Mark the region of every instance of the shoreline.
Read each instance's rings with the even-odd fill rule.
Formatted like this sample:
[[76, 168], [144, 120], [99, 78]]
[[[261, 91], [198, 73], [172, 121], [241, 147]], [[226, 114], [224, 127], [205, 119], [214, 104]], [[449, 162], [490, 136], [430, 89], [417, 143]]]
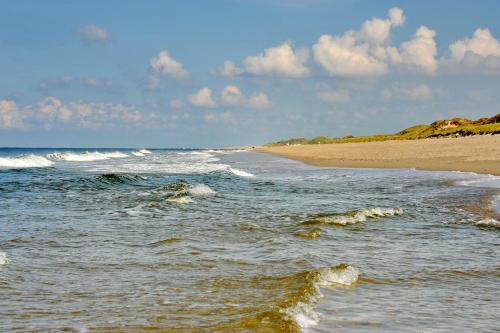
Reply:
[[311, 165], [323, 167], [368, 168], [414, 168], [418, 170], [441, 171], [455, 171], [470, 172], [500, 176], [500, 135], [485, 135], [455, 138], [442, 138], [411, 140], [397, 140], [351, 143], [322, 144], [280, 146], [261, 146], [253, 149], [258, 152], [268, 153], [303, 162]]

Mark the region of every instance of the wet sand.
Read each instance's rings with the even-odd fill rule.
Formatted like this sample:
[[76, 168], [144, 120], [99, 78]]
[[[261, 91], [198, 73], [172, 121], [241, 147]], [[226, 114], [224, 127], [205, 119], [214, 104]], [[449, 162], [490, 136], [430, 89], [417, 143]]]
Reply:
[[303, 145], [270, 147], [256, 147], [256, 151], [275, 154], [288, 158], [302, 161], [310, 165], [330, 167], [369, 168], [414, 168], [424, 170], [462, 171], [496, 175], [500, 175], [500, 135], [486, 135], [469, 137], [411, 140], [398, 140], [378, 142]]

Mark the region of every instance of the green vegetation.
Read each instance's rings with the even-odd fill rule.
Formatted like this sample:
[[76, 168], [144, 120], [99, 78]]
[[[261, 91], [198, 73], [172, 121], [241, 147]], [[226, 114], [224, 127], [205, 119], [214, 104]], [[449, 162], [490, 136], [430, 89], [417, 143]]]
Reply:
[[443, 137], [454, 137], [491, 134], [500, 134], [500, 113], [490, 118], [481, 118], [474, 121], [464, 118], [455, 118], [447, 120], [443, 120], [437, 121], [429, 125], [417, 125], [403, 130], [394, 134], [385, 134], [365, 136], [349, 136], [334, 138], [323, 136], [316, 137], [310, 140], [305, 138], [296, 138], [272, 143], [266, 145], [268, 146], [297, 145], [314, 144], [347, 143], [376, 141], [399, 140], [410, 140]]

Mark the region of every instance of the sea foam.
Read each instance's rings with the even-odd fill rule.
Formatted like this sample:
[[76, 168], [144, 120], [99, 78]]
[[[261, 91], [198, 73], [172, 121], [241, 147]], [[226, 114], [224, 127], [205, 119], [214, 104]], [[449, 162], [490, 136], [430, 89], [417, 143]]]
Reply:
[[197, 185], [192, 185], [188, 190], [189, 193], [194, 196], [208, 196], [216, 194], [216, 191], [213, 190], [208, 186], [204, 184], [195, 184]]
[[256, 176], [248, 172], [234, 168], [230, 167], [229, 168], [228, 170], [235, 175], [242, 177], [254, 177]]
[[284, 310], [284, 313], [290, 317], [297, 325], [301, 330], [305, 331], [309, 328], [318, 324], [321, 318], [321, 316], [313, 309], [316, 305], [323, 297], [320, 288], [331, 288], [337, 286], [350, 286], [356, 283], [358, 280], [360, 273], [358, 269], [350, 265], [345, 264], [341, 264], [331, 268], [323, 268], [309, 273], [306, 278], [311, 286], [313, 291], [306, 293], [304, 298], [296, 303], [295, 305]]
[[376, 208], [354, 211], [348, 213], [326, 216], [321, 216], [309, 221], [304, 222], [304, 224], [323, 224], [346, 225], [353, 224], [361, 222], [365, 222], [368, 218], [389, 217], [403, 214], [403, 208], [384, 208], [376, 207]]
[[9, 261], [9, 260], [6, 254], [7, 253], [1, 252], [0, 253], [0, 267], [10, 262]]
[[29, 155], [24, 155], [13, 157], [0, 157], [0, 168], [14, 168], [12, 169], [21, 168], [26, 168], [47, 167], [51, 166], [55, 163], [43, 157], [36, 155], [31, 154]]
[[47, 155], [47, 157], [53, 160], [61, 160], [75, 162], [82, 162], [93, 161], [106, 160], [112, 158], [125, 158], [130, 156], [119, 151], [113, 152], [97, 152], [99, 151], [92, 152], [87, 151], [83, 153], [64, 152], [64, 153], [55, 152]]

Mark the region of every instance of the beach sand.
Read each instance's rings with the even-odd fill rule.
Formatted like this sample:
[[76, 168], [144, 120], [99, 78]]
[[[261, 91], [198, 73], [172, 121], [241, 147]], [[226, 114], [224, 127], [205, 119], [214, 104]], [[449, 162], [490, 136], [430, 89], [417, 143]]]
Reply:
[[444, 138], [413, 140], [398, 140], [378, 142], [302, 145], [291, 146], [259, 147], [255, 148], [256, 151], [275, 154], [288, 158], [302, 161], [310, 165], [330, 167], [369, 168], [413, 168], [425, 170], [463, 171], [496, 175], [500, 175], [500, 135], [486, 135], [482, 136], [451, 138]]

